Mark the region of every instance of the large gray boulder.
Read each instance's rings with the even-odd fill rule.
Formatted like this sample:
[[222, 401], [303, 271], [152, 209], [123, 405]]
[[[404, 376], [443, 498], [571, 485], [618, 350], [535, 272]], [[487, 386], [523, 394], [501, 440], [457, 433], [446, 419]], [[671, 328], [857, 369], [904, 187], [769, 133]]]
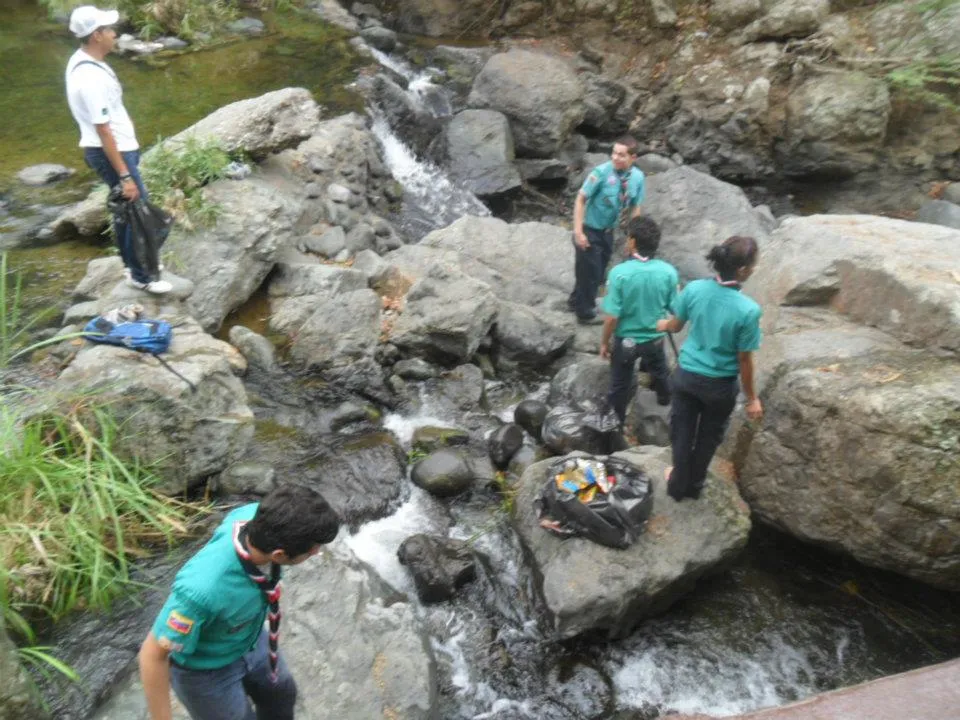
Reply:
[[743, 38], [747, 43], [762, 39], [782, 39], [792, 37], [805, 37], [817, 31], [822, 23], [830, 13], [830, 0], [781, 0], [775, 4], [759, 19], [750, 24], [743, 32]]
[[41, 186], [50, 184], [67, 178], [74, 174], [75, 170], [59, 164], [49, 163], [42, 163], [24, 168], [17, 173], [17, 179], [24, 184], [30, 186]]
[[713, 272], [704, 257], [711, 247], [722, 242], [732, 235], [748, 235], [757, 239], [762, 249], [767, 233], [765, 223], [741, 189], [686, 166], [681, 166], [648, 179], [644, 211], [660, 225], [662, 234], [659, 256], [675, 266], [684, 280], [707, 276]]
[[788, 97], [785, 139], [776, 146], [778, 161], [784, 172], [793, 175], [827, 174], [844, 176], [854, 174], [872, 166], [877, 161], [876, 152], [883, 144], [891, 111], [890, 96], [885, 82], [860, 72], [828, 73], [808, 80]]
[[766, 417], [759, 425], [742, 424], [730, 453], [737, 464], [742, 493], [758, 518], [802, 539], [848, 553], [867, 565], [888, 569], [947, 589], [960, 590], [960, 466], [955, 462], [960, 441], [960, 364], [960, 289], [955, 272], [960, 265], [960, 232], [944, 227], [875, 217], [830, 215], [787, 219], [765, 246], [760, 268], [746, 290], [763, 303], [765, 340], [757, 358]]
[[917, 214], [916, 220], [920, 222], [944, 226], [960, 230], [960, 205], [942, 200], [933, 200], [923, 206]]
[[206, 202], [219, 205], [219, 215], [215, 225], [191, 230], [176, 225], [164, 247], [171, 269], [193, 281], [195, 288], [188, 302], [189, 313], [208, 331], [216, 331], [229, 312], [243, 304], [261, 284], [274, 265], [281, 251], [292, 242], [293, 229], [303, 210], [301, 201], [280, 190], [264, 177], [254, 176], [241, 181], [221, 180], [203, 189]]
[[336, 296], [346, 293], [367, 289], [367, 279], [364, 273], [351, 268], [336, 265], [279, 263], [269, 281], [268, 294], [270, 301], [270, 311], [269, 326], [272, 331], [292, 336], [297, 333], [310, 316], [314, 315], [319, 305]]
[[499, 351], [503, 357], [521, 362], [541, 364], [549, 362], [564, 354], [573, 344], [574, 333], [571, 328], [555, 325], [542, 318], [538, 312], [531, 308], [519, 304], [501, 301], [493, 335], [498, 344]]
[[498, 309], [496, 298], [488, 285], [469, 276], [457, 268], [437, 263], [428, 269], [424, 276], [412, 286], [406, 296], [405, 307], [388, 337], [395, 345], [412, 353], [433, 355], [445, 360], [469, 360], [492, 325]]
[[751, 526], [749, 512], [733, 482], [711, 473], [699, 500], [676, 502], [666, 494], [664, 471], [670, 463], [669, 452], [659, 448], [640, 447], [614, 454], [643, 469], [653, 481], [654, 509], [644, 534], [627, 550], [611, 549], [581, 538], [561, 539], [540, 527], [532, 503], [543, 484], [549, 461], [532, 464], [523, 474], [517, 487], [513, 523], [533, 567], [538, 590], [553, 633], [559, 638], [571, 638], [580, 634], [626, 636], [642, 619], [663, 611], [692, 589], [699, 578], [727, 567], [746, 544]]
[[397, 29], [416, 35], [425, 35], [431, 37], [455, 36], [463, 34], [483, 35], [486, 29], [483, 20], [489, 13], [489, 5], [483, 0], [404, 0], [401, 11], [397, 13], [396, 22]]
[[742, 27], [755, 19], [761, 12], [761, 0], [713, 0], [710, 4], [709, 18], [712, 24], [726, 30], [732, 30]]
[[565, 300], [573, 286], [573, 254], [570, 231], [544, 223], [531, 223], [509, 224], [499, 219], [468, 216], [428, 235], [421, 241], [420, 247], [455, 252], [461, 259], [461, 265], [467, 273], [495, 288], [498, 298], [530, 306], [550, 306], [559, 298]]
[[469, 107], [491, 109], [501, 112], [509, 118], [517, 153], [522, 156], [549, 157], [558, 151], [577, 125], [582, 122], [585, 112], [583, 101], [584, 89], [582, 82], [565, 61], [548, 55], [520, 50], [513, 50], [492, 56], [475, 80], [468, 101]]
[[458, 113], [447, 126], [447, 151], [450, 175], [459, 184], [479, 197], [487, 197], [501, 194], [520, 187], [521, 179], [518, 171], [514, 165], [514, 143], [507, 118], [501, 113], [491, 110], [468, 110]]
[[296, 715], [307, 720], [335, 717], [347, 720], [367, 720], [374, 717], [395, 718], [399, 720], [431, 720], [436, 717], [437, 680], [435, 663], [428, 640], [413, 606], [394, 593], [372, 572], [339, 547], [289, 571], [285, 576], [283, 648], [294, 676], [301, 678]]
[[[482, 283], [493, 293], [495, 317], [503, 313], [502, 326], [498, 318], [496, 333], [506, 351], [505, 357], [523, 362], [536, 362], [535, 358], [552, 358], [565, 351], [576, 329], [575, 318], [565, 310], [565, 303], [573, 284], [572, 244], [569, 231], [543, 223], [508, 224], [500, 219], [466, 216], [445, 228], [432, 232], [416, 245], [407, 245], [384, 256], [387, 268], [380, 271], [382, 284], [403, 290], [427, 275], [436, 264], [451, 269], [468, 277], [460, 289], [453, 283], [452, 298], [466, 298], [471, 283]], [[435, 301], [431, 306], [424, 305], [424, 310], [433, 313], [452, 313], [459, 305], [441, 309]], [[409, 306], [401, 316], [393, 332], [407, 327]], [[475, 323], [485, 316], [486, 304], [479, 304], [481, 311], [471, 322]], [[528, 331], [535, 333], [535, 337], [521, 337]]]
[[90, 236], [99, 235], [108, 224], [108, 213], [106, 207], [108, 189], [105, 184], [100, 184], [83, 200], [66, 208], [49, 224], [48, 228], [53, 235], [60, 239], [65, 239], [73, 235]]
[[97, 393], [98, 401], [108, 404], [113, 415], [126, 431], [118, 449], [123, 456], [156, 465], [164, 481], [162, 490], [171, 494], [182, 493], [208, 476], [221, 472], [244, 454], [254, 433], [254, 419], [242, 384], [236, 375], [247, 367], [243, 357], [232, 346], [205, 333], [192, 318], [163, 312], [150, 315], [176, 323], [172, 345], [162, 356], [167, 364], [194, 384], [196, 391], [150, 355], [114, 346], [85, 344], [59, 377], [56, 384], [59, 390], [84, 394]]
[[349, 389], [356, 391], [379, 390], [382, 386], [382, 374], [373, 357], [380, 340], [381, 325], [380, 321], [381, 301], [376, 293], [368, 289], [360, 289], [333, 295], [319, 296], [313, 312], [300, 327], [290, 348], [290, 356], [305, 367], [318, 370], [328, 378], [337, 380]]
[[[357, 560], [347, 548], [336, 542], [319, 556], [285, 571], [281, 651], [298, 685], [296, 717], [305, 720], [392, 718], [399, 720], [435, 720], [437, 684], [435, 661], [414, 606], [387, 587], [371, 570]], [[149, 720], [142, 687], [135, 673], [93, 716], [93, 720]], [[189, 720], [185, 710], [175, 701], [173, 720]]]
[[[201, 141], [214, 140], [228, 152], [243, 151], [255, 159], [260, 159], [270, 154], [296, 145], [313, 134], [319, 122], [319, 107], [308, 90], [303, 88], [286, 88], [226, 105], [188, 128], [164, 141], [163, 146], [172, 151], [182, 147], [190, 137]], [[149, 151], [143, 160], [148, 163], [150, 155]]]

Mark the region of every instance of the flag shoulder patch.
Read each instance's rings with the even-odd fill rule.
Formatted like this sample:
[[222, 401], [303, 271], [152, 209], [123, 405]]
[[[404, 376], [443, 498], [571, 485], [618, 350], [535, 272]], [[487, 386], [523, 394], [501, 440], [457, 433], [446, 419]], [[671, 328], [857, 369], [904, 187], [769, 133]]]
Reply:
[[168, 628], [180, 634], [187, 635], [190, 633], [194, 624], [194, 620], [187, 617], [176, 611], [171, 611], [167, 619], [166, 624]]

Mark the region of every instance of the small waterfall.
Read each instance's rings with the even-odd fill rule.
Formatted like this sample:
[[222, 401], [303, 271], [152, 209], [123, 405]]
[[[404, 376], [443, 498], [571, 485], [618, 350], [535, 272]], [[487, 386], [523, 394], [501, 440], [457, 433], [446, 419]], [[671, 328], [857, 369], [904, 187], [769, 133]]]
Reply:
[[[407, 145], [403, 143], [377, 109], [372, 108], [373, 120], [372, 130], [382, 147], [385, 161], [394, 177], [404, 188], [403, 207], [398, 222], [401, 230], [408, 238], [417, 240], [434, 229], [445, 227], [464, 215], [488, 216], [491, 212], [476, 196], [453, 183], [443, 169], [432, 163], [419, 160]], [[449, 94], [446, 89], [433, 83], [434, 70], [417, 71], [405, 61], [369, 47], [369, 52], [381, 65], [407, 80], [407, 95], [418, 105], [435, 117], [446, 117], [453, 113]]]

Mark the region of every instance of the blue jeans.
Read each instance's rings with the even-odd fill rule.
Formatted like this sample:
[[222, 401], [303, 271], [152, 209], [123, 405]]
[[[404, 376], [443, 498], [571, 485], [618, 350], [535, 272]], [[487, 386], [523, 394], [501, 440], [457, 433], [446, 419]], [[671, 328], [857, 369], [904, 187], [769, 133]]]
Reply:
[[569, 299], [569, 304], [580, 319], [588, 319], [596, 316], [596, 298], [599, 288], [603, 281], [606, 269], [611, 257], [613, 248], [613, 229], [601, 230], [584, 225], [584, 231], [589, 243], [589, 248], [581, 249], [575, 245], [575, 287]]
[[268, 632], [262, 631], [255, 647], [239, 659], [222, 668], [211, 670], [191, 670], [171, 664], [170, 671], [174, 692], [194, 720], [293, 720], [297, 693], [296, 684], [281, 655], [279, 662], [277, 683], [271, 683], [268, 650]]
[[[125, 267], [129, 269], [133, 280], [143, 283], [153, 280], [138, 262], [132, 247], [131, 232], [129, 225], [120, 225], [114, 221], [115, 236], [118, 248]], [[111, 188], [119, 183], [119, 177], [102, 148], [89, 147], [84, 149], [84, 159], [87, 165], [96, 172], [101, 179]], [[140, 176], [138, 167], [140, 155], [139, 150], [120, 153], [126, 163], [128, 170], [138, 187], [142, 198], [148, 199], [148, 194]]]

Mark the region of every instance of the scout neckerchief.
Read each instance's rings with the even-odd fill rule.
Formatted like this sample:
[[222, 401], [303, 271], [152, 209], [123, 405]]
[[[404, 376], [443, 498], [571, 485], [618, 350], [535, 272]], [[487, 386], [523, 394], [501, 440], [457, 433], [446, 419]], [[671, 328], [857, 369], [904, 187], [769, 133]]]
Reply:
[[625, 207], [628, 196], [630, 174], [630, 170], [629, 168], [621, 173], [617, 173], [620, 179], [620, 185], [619, 202], [621, 211]]
[[733, 280], [725, 281], [721, 279], [719, 275], [715, 277], [715, 281], [720, 285], [724, 287], [730, 287], [735, 289], [739, 291], [741, 287], [741, 283], [737, 280]]
[[269, 654], [272, 682], [276, 683], [278, 676], [278, 649], [281, 614], [279, 602], [281, 595], [280, 566], [275, 563], [271, 563], [271, 574], [269, 579], [253, 561], [249, 552], [246, 547], [246, 522], [236, 522], [234, 528], [233, 541], [236, 552], [243, 568], [253, 582], [258, 585], [269, 605]]

